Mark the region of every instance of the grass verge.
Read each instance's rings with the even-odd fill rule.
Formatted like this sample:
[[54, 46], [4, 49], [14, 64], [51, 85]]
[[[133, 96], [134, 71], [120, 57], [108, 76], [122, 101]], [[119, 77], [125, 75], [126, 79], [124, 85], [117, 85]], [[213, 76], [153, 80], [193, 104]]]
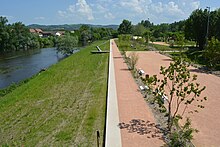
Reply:
[[[96, 130], [100, 130], [102, 138], [104, 130], [106, 99], [107, 82], [108, 60], [108, 54], [91, 54], [90, 51], [95, 49], [95, 47], [103, 42], [100, 41], [95, 43], [75, 54], [52, 66], [46, 71], [39, 74], [28, 82], [18, 87], [10, 93], [0, 98], [0, 145], [19, 146], [96, 146]], [[109, 43], [105, 43], [105, 48], [109, 49]]]
[[147, 46], [147, 43], [146, 43], [142, 41], [135, 40], [131, 40], [127, 42], [128, 41], [122, 41], [120, 42], [119, 40], [115, 40], [115, 41], [118, 46], [120, 51], [123, 51], [121, 50], [126, 51], [145, 51], [149, 50]]
[[155, 48], [159, 51], [179, 51], [180, 49], [180, 47], [174, 46], [176, 47], [171, 47], [163, 45], [155, 44], [150, 43], [151, 46]]

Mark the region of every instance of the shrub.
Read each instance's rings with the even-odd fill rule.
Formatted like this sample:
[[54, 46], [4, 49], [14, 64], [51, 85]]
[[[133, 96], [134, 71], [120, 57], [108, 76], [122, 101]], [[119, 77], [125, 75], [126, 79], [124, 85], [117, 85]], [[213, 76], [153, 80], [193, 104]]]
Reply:
[[138, 60], [138, 57], [137, 53], [133, 52], [130, 54], [129, 55], [129, 61], [130, 69], [133, 70], [134, 70]]

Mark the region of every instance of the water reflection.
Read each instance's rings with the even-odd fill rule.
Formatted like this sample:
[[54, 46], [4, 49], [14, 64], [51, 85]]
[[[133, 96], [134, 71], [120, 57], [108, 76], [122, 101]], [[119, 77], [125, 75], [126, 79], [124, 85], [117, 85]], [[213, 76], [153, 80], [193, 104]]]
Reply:
[[48, 68], [48, 67], [64, 58], [63, 54], [58, 53], [58, 55], [55, 48], [43, 48], [45, 49], [33, 50], [31, 52], [27, 52], [19, 53], [19, 55], [13, 56], [15, 55], [10, 55], [2, 56], [0, 60], [0, 88], [3, 88], [8, 86], [13, 83], [18, 83], [18, 82], [30, 77], [37, 73], [42, 69], [44, 68]]

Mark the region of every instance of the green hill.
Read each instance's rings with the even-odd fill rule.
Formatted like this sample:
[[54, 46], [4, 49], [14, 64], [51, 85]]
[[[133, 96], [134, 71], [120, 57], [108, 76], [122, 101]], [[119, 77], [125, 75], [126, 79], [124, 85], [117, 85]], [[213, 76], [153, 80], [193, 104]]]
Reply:
[[[56, 25], [42, 25], [36, 24], [32, 24], [27, 27], [32, 28], [39, 28], [43, 30], [47, 30], [51, 31], [56, 30], [67, 30], [71, 31], [73, 30], [77, 30], [84, 24], [72, 24]], [[118, 25], [99, 25], [85, 24], [87, 25], [94, 28], [111, 28], [116, 30], [118, 27]]]

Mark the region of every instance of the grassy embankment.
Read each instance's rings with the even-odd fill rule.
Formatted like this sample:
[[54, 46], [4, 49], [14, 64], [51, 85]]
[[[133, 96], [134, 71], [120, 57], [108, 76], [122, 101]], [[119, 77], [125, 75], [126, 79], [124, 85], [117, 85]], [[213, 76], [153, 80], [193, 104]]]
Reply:
[[[5, 96], [0, 98], [0, 145], [21, 146], [96, 146], [96, 130], [101, 130], [101, 140], [103, 139], [105, 116], [107, 83], [108, 61], [108, 54], [91, 54], [90, 50], [96, 50], [95, 46], [100, 44], [104, 41], [100, 42], [97, 42], [51, 67], [46, 71], [39, 74], [28, 82], [18, 87], [13, 91]], [[104, 45], [100, 46], [103, 49], [109, 49], [109, 42]]]

